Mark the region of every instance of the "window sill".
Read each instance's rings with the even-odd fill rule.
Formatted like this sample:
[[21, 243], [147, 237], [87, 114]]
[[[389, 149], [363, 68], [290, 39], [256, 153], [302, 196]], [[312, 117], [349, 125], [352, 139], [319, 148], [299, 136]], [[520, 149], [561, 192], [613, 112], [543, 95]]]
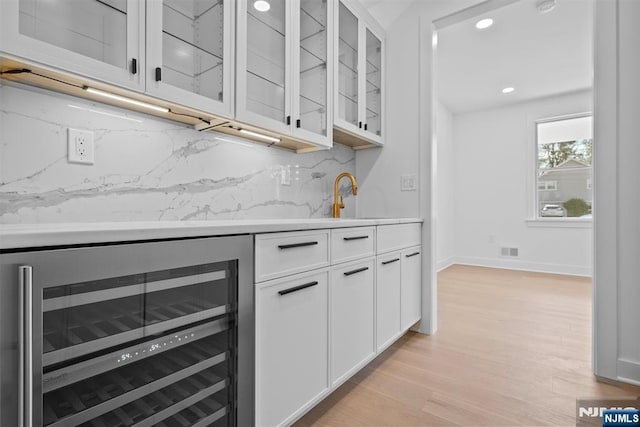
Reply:
[[579, 228], [590, 229], [593, 227], [592, 218], [537, 218], [535, 219], [526, 219], [525, 222], [528, 227], [537, 228]]

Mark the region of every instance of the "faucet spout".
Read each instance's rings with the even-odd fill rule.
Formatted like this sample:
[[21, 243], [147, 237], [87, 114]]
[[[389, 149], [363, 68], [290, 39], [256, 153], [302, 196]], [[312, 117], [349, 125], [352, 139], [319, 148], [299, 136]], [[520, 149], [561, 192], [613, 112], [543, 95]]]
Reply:
[[338, 200], [339, 187], [339, 183], [342, 178], [347, 177], [351, 180], [352, 191], [353, 195], [357, 195], [358, 188], [357, 187], [357, 183], [355, 177], [351, 173], [345, 172], [338, 175], [335, 181], [334, 186], [334, 193], [333, 214], [333, 218], [340, 218], [340, 210], [344, 208], [345, 206], [343, 202], [342, 196], [340, 196], [340, 200]]

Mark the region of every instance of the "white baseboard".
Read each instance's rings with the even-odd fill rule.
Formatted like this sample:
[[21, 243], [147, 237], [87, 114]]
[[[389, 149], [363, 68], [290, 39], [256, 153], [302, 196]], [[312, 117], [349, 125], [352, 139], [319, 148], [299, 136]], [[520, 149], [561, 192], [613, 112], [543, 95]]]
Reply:
[[455, 257], [455, 264], [459, 264], [485, 267], [528, 271], [588, 277], [592, 277], [592, 267], [568, 265], [563, 264], [543, 263], [510, 259], [494, 258], [470, 257]]
[[618, 380], [628, 383], [636, 385], [640, 385], [640, 362], [626, 359], [618, 359], [617, 368]]
[[456, 263], [456, 257], [454, 256], [450, 256], [450, 257], [440, 260], [437, 261], [436, 267], [436, 271], [439, 272], [443, 270]]

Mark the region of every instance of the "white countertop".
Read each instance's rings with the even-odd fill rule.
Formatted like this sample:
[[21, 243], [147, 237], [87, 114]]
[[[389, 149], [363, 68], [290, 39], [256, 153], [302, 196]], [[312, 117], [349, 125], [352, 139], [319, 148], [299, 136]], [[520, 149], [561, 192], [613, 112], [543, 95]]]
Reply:
[[248, 234], [302, 230], [383, 225], [422, 222], [421, 218], [356, 219], [311, 218], [309, 219], [272, 219], [193, 221], [175, 221], [80, 223], [20, 224], [8, 224], [0, 225], [0, 250], [11, 249], [127, 241], [149, 240], [190, 237], [218, 236], [236, 234]]

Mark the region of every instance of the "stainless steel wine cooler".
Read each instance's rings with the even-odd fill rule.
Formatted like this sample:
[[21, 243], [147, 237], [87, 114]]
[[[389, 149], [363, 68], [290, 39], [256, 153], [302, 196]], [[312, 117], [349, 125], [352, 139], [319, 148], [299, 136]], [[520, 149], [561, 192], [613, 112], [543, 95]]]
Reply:
[[128, 426], [249, 426], [253, 424], [253, 246], [250, 236], [238, 236], [69, 248], [2, 254], [0, 291], [2, 347], [0, 377], [2, 381], [0, 424], [4, 426], [86, 426], [105, 427]]

